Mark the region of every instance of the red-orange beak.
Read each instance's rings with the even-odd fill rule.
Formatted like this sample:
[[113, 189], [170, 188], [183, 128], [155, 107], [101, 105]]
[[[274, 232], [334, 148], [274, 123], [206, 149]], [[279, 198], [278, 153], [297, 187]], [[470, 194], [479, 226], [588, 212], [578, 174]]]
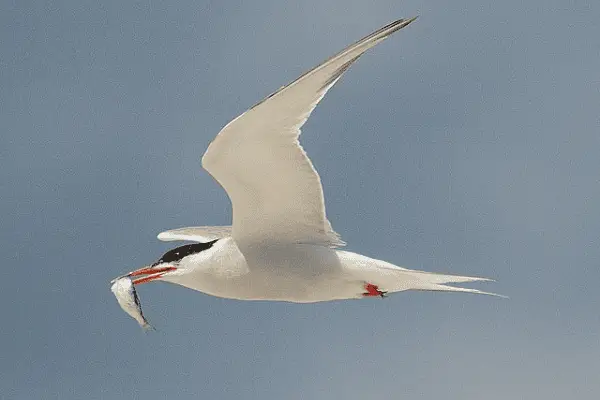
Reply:
[[145, 267], [132, 272], [128, 274], [129, 277], [133, 277], [138, 276], [147, 275], [147, 276], [133, 280], [133, 284], [138, 284], [147, 283], [157, 279], [161, 277], [164, 273], [178, 269], [172, 266], [160, 267], [156, 266], [154, 267]]

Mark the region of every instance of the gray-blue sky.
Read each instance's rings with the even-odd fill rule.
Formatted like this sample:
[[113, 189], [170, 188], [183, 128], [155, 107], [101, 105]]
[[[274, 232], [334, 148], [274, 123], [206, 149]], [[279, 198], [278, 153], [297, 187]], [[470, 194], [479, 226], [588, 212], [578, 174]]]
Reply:
[[[405, 1], [201, 2], [4, 1], [0, 7], [0, 251], [4, 258], [0, 288], [0, 386], [8, 399], [112, 399], [121, 398], [316, 399], [417, 398], [421, 399], [596, 398], [600, 395], [599, 299], [600, 172], [600, 4], [596, 1], [470, 1], [458, 3]], [[239, 302], [214, 298], [172, 285], [157, 284], [139, 288], [146, 314], [159, 331], [146, 335], [118, 308], [107, 285], [116, 274], [147, 264], [171, 246], [154, 239], [161, 230], [193, 224], [229, 224], [231, 212], [225, 192], [200, 168], [200, 155], [222, 126], [253, 103], [353, 41], [393, 19], [417, 14], [422, 18], [362, 58], [327, 96], [306, 126], [302, 140], [324, 181], [329, 218], [352, 250], [408, 267], [497, 278], [498, 283], [484, 287], [511, 296], [511, 300], [453, 294], [403, 293], [386, 299], [304, 305]]]

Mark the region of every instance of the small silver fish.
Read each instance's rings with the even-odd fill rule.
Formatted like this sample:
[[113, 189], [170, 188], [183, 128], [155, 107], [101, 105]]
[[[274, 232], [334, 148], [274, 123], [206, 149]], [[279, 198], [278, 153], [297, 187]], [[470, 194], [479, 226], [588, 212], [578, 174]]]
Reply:
[[127, 276], [122, 276], [111, 281], [112, 284], [111, 289], [122, 309], [139, 323], [140, 326], [145, 330], [150, 330], [154, 329], [147, 321], [143, 314], [140, 301], [131, 279]]

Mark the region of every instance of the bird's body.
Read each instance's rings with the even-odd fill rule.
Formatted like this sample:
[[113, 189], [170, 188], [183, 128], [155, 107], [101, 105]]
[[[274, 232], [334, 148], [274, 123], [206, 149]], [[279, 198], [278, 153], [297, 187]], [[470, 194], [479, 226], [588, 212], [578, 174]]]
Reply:
[[[214, 296], [242, 300], [266, 300], [305, 303], [379, 296], [394, 292], [410, 290], [455, 291], [490, 294], [479, 290], [448, 286], [444, 284], [489, 280], [482, 278], [439, 274], [402, 268], [386, 262], [355, 253], [315, 244], [271, 243], [248, 248], [242, 252], [233, 237], [223, 237], [213, 242], [210, 248], [182, 258], [177, 264], [177, 269], [163, 275], [157, 279], [173, 283]], [[202, 237], [206, 227], [186, 228], [200, 232], [196, 240], [206, 240], [213, 237]], [[163, 237], [170, 233], [164, 232]]]
[[340, 257], [339, 253], [345, 253], [326, 247], [309, 244], [274, 244], [257, 248], [243, 254], [238, 248], [233, 238], [226, 238], [218, 241], [205, 256], [211, 259], [210, 263], [191, 258], [189, 262], [202, 267], [198, 268], [194, 266], [192, 275], [181, 275], [182, 280], [175, 274], [170, 274], [166, 280], [215, 296], [245, 300], [274, 300], [298, 302], [311, 302], [360, 297], [364, 291], [364, 281], [351, 273], [351, 269], [346, 257]]
[[230, 237], [218, 240], [210, 250], [184, 261], [183, 266], [188, 262], [193, 272], [179, 276], [174, 273], [163, 278], [168, 281], [215, 296], [243, 300], [278, 300], [298, 302], [312, 302], [360, 296], [362, 284], [354, 282], [354, 293], [347, 295], [340, 290], [347, 286], [348, 274], [342, 273], [343, 267], [334, 249], [308, 244], [275, 244], [255, 248], [242, 254], [234, 239]]
[[298, 141], [300, 129], [323, 96], [364, 52], [415, 19], [395, 21], [352, 45], [274, 93], [225, 126], [210, 145], [202, 159], [202, 165], [227, 191], [233, 206], [233, 225], [220, 227], [194, 227], [177, 229], [160, 233], [158, 238], [165, 241], [182, 240], [196, 242], [169, 251], [154, 264], [130, 273], [136, 284], [159, 280], [170, 282], [215, 296], [243, 300], [266, 300], [304, 303], [381, 296], [388, 293], [409, 290], [449, 291], [488, 294], [479, 290], [450, 286], [446, 284], [489, 280], [482, 278], [448, 275], [405, 269], [386, 262], [339, 249], [344, 243], [326, 218], [323, 193], [319, 176]]

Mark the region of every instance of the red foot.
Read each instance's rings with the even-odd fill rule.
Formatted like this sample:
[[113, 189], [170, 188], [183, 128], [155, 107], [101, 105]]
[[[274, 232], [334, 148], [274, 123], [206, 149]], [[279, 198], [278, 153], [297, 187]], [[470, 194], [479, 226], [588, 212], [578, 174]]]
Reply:
[[380, 291], [377, 285], [369, 284], [371, 283], [365, 283], [364, 287], [366, 291], [363, 295], [365, 297], [370, 297], [377, 296], [384, 297], [386, 293], [387, 292], [381, 291]]

